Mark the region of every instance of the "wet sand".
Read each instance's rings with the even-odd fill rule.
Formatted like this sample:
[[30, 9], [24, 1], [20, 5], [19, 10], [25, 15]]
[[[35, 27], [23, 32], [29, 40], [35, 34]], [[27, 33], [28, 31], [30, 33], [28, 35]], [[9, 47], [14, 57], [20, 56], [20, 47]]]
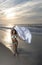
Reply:
[[2, 42], [0, 42], [0, 65], [42, 65], [42, 33], [41, 35], [37, 34], [36, 34], [34, 35], [33, 35], [31, 44], [28, 44], [23, 41], [19, 40], [18, 50], [19, 54], [16, 58], [16, 56], [13, 56], [13, 54], [8, 48], [4, 46]]

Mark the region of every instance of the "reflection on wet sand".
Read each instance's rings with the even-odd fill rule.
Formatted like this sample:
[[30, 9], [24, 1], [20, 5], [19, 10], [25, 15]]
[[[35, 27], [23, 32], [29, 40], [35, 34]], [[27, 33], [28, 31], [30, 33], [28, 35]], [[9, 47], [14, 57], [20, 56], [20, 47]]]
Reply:
[[[0, 60], [1, 60], [1, 63], [3, 65], [3, 63], [2, 62], [4, 61], [4, 65], [7, 65], [8, 62], [8, 65], [12, 65], [13, 64], [13, 65], [15, 64], [16, 65], [18, 64], [18, 65], [27, 65], [28, 64], [28, 65], [42, 65], [42, 34], [32, 34], [32, 36], [33, 38], [32, 38], [32, 41], [31, 44], [28, 44], [26, 42], [19, 39], [18, 40], [19, 43], [18, 43], [18, 48], [19, 48], [19, 55], [20, 55], [19, 57], [14, 57], [14, 56], [13, 57], [11, 55], [13, 54], [9, 53], [9, 51], [6, 50], [6, 48], [5, 48], [0, 44], [1, 49], [0, 49]], [[11, 42], [11, 38], [10, 38], [10, 31], [9, 30], [5, 30], [5, 31], [0, 30], [0, 40], [6, 47], [9, 48], [12, 52], [14, 51], [12, 50], [12, 42]], [[2, 57], [4, 57], [2, 58]], [[8, 58], [6, 59], [6, 58]], [[1, 59], [2, 59], [2, 60]]]
[[[11, 36], [10, 32], [12, 31], [10, 29], [6, 29], [4, 30], [0, 30], [0, 41], [8, 48], [12, 51], [12, 45]], [[12, 25], [7, 25], [9, 26], [5, 26], [8, 27], [12, 27]]]
[[[0, 30], [0, 41], [8, 48], [13, 52], [13, 50], [12, 47], [13, 49], [11, 38], [11, 33], [10, 35], [11, 30], [10, 29], [6, 29], [3, 31], [4, 30]], [[18, 38], [19, 44], [18, 46], [21, 48], [23, 45], [24, 49], [26, 46], [26, 42], [23, 41], [19, 39]], [[13, 25], [8, 25], [5, 27], [13, 27]], [[35, 34], [35, 36], [36, 36], [36, 35]], [[38, 34], [38, 36], [39, 36], [39, 35]], [[35, 38], [34, 37], [34, 39], [35, 39]], [[25, 47], [24, 48], [24, 46], [25, 46]]]

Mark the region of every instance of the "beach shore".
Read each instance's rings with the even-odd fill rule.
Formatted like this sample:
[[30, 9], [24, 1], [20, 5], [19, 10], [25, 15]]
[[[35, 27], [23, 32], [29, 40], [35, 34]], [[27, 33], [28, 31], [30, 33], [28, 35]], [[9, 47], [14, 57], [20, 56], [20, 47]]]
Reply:
[[23, 41], [19, 40], [18, 50], [19, 54], [18, 56], [14, 56], [13, 53], [8, 49], [10, 48], [5, 47], [3, 43], [1, 41], [0, 44], [0, 65], [42, 65], [42, 35], [33, 35], [31, 44], [26, 43]]

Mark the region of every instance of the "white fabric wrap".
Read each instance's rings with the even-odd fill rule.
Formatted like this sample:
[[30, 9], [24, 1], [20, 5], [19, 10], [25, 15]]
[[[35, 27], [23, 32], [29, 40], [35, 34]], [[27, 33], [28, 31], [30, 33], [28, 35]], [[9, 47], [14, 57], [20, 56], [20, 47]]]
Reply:
[[15, 29], [20, 37], [24, 40], [29, 43], [31, 43], [32, 35], [28, 28], [27, 27], [15, 26]]

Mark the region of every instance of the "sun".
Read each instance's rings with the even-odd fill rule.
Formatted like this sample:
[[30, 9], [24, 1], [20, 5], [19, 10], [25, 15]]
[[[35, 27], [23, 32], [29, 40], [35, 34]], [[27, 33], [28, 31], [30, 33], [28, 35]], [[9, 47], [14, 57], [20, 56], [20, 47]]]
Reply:
[[16, 15], [15, 10], [14, 12], [12, 8], [5, 10], [5, 12], [4, 13], [6, 18], [9, 19], [13, 19]]

